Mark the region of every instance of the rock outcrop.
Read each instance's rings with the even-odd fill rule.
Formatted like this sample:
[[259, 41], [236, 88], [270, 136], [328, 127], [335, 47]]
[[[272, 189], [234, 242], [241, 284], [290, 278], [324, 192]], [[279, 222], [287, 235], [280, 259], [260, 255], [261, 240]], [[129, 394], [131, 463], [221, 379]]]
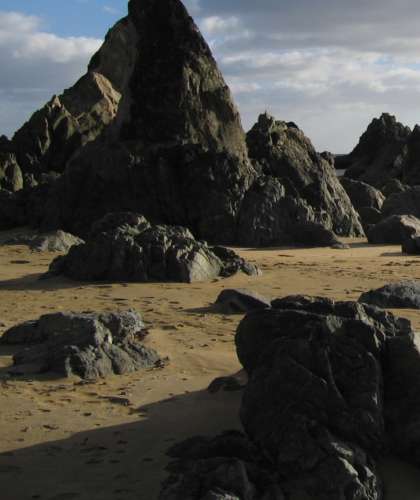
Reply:
[[395, 178], [402, 180], [403, 174], [403, 166], [407, 157], [407, 142], [411, 132], [410, 128], [405, 126], [398, 122], [394, 116], [385, 113], [379, 118], [375, 118], [361, 137], [358, 144], [347, 157], [347, 162], [348, 166], [344, 176], [364, 182], [380, 189], [389, 180]]
[[380, 222], [368, 229], [367, 234], [369, 243], [374, 244], [401, 244], [413, 236], [420, 235], [420, 220], [413, 216], [409, 215], [392, 215], [380, 221]]
[[413, 280], [404, 281], [388, 284], [380, 288], [363, 293], [360, 297], [359, 302], [365, 303], [384, 308], [405, 308], [420, 309], [420, 282]]
[[129, 212], [109, 214], [93, 225], [91, 233], [86, 242], [72, 247], [67, 255], [58, 257], [51, 263], [49, 273], [44, 277], [49, 277], [62, 274], [75, 280], [102, 281], [126, 281], [133, 282], [162, 281], [191, 282], [212, 280], [221, 276], [227, 277], [241, 271], [249, 275], [258, 275], [259, 271], [256, 266], [245, 261], [232, 251], [223, 247], [210, 247], [204, 242], [195, 240], [188, 229], [178, 226], [153, 226], [143, 216]]
[[408, 188], [401, 192], [390, 195], [385, 201], [382, 208], [382, 212], [385, 217], [393, 215], [410, 215], [420, 219], [420, 186], [414, 186]]
[[139, 314], [133, 311], [98, 314], [90, 313], [77, 314], [73, 313], [55, 313], [45, 315], [34, 321], [29, 321], [11, 328], [0, 337], [0, 343], [4, 345], [28, 345], [13, 356], [14, 366], [10, 369], [11, 373], [20, 374], [53, 372], [66, 377], [75, 375], [88, 380], [113, 374], [122, 374], [156, 366], [161, 362], [159, 355], [153, 350], [143, 345], [142, 341], [146, 335], [145, 327]]
[[14, 192], [18, 191], [23, 188], [23, 177], [22, 172], [17, 162], [14, 154], [9, 152], [2, 152], [0, 147], [0, 189], [8, 190], [9, 191]]
[[[295, 125], [276, 120], [268, 114], [262, 114], [257, 123], [246, 136], [249, 154], [257, 170], [263, 174], [245, 196], [240, 216], [239, 233], [239, 240], [248, 245], [258, 245], [270, 239], [272, 243], [300, 243], [300, 234], [304, 243], [312, 239], [305, 237], [305, 227], [313, 227], [317, 225], [326, 230], [341, 236], [359, 236], [364, 234], [359, 219], [346, 193], [340, 183], [332, 166], [317, 153], [308, 138]], [[317, 239], [313, 230], [313, 241], [319, 244], [332, 244], [319, 242], [324, 238]]]
[[171, 468], [173, 474], [165, 485], [161, 496], [162, 500], [179, 500], [188, 496], [192, 499], [215, 498], [246, 498], [252, 500], [264, 498], [315, 498], [320, 500], [361, 499], [382, 500], [384, 496], [381, 478], [376, 466], [377, 457], [386, 452], [395, 453], [416, 465], [420, 464], [418, 432], [414, 432], [420, 421], [418, 394], [420, 387], [420, 355], [409, 321], [397, 318], [382, 309], [356, 302], [335, 302], [323, 298], [295, 296], [272, 301], [272, 308], [249, 313], [239, 325], [236, 337], [237, 355], [250, 377], [243, 396], [240, 414], [245, 434], [225, 434], [213, 439], [194, 438], [170, 450], [177, 460]]

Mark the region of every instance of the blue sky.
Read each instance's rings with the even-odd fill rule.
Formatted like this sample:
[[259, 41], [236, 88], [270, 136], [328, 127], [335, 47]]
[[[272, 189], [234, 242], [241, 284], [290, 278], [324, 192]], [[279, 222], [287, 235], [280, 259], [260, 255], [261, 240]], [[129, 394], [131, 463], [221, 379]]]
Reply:
[[124, 0], [1, 0], [0, 5], [0, 11], [15, 11], [37, 16], [42, 19], [42, 29], [64, 36], [84, 36], [103, 37], [107, 30], [115, 21], [124, 16], [127, 12], [127, 2]]
[[[184, 0], [209, 43], [239, 107], [245, 129], [250, 128], [261, 112], [268, 111], [280, 119], [297, 123], [311, 139], [318, 149], [342, 153], [352, 149], [371, 120], [383, 112], [395, 114], [400, 121], [410, 126], [420, 122], [420, 33], [418, 26], [420, 5], [416, 0], [359, 0]], [[100, 45], [106, 32], [127, 10], [127, 1], [121, 0], [0, 0], [0, 132], [10, 136], [38, 108], [55, 95], [74, 83], [85, 71], [90, 58]]]

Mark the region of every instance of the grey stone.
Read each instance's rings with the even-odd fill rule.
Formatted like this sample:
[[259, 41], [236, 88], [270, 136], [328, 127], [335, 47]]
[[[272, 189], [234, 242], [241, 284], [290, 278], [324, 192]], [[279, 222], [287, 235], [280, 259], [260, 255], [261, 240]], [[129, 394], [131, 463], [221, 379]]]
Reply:
[[368, 242], [374, 244], [402, 244], [407, 239], [416, 234], [420, 234], [420, 220], [411, 215], [394, 215], [386, 218], [369, 228], [367, 232]]
[[55, 313], [42, 316], [37, 320], [23, 323], [6, 331], [0, 339], [0, 344], [26, 344], [30, 345], [14, 355], [14, 365], [11, 369], [11, 373], [24, 373], [28, 369], [32, 374], [34, 369], [39, 372], [53, 372], [65, 377], [76, 375], [85, 379], [104, 377], [110, 374], [121, 374], [155, 366], [162, 361], [155, 351], [144, 346], [141, 342], [145, 335], [145, 329], [140, 315], [132, 310], [127, 312], [96, 314], [92, 313]]
[[407, 280], [394, 283], [388, 284], [380, 288], [363, 293], [359, 298], [359, 302], [361, 302], [385, 308], [405, 308], [420, 309], [420, 282], [413, 280]]
[[255, 292], [243, 289], [224, 289], [219, 295], [216, 300], [215, 305], [216, 310], [226, 314], [237, 313], [245, 313], [253, 310], [271, 307], [270, 300]]
[[24, 234], [10, 239], [6, 241], [6, 244], [11, 245], [27, 245], [32, 250], [38, 252], [68, 252], [73, 245], [79, 245], [85, 242], [83, 240], [69, 233], [59, 230], [53, 232], [34, 235], [26, 235]]

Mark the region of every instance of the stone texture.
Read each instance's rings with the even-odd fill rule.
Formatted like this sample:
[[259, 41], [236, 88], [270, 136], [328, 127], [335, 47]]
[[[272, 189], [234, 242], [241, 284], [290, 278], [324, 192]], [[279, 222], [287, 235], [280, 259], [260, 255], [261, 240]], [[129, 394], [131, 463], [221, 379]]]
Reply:
[[88, 380], [113, 374], [122, 374], [158, 365], [161, 360], [156, 352], [144, 346], [141, 341], [146, 334], [142, 320], [139, 314], [133, 311], [126, 312], [97, 314], [91, 313], [55, 313], [42, 316], [37, 320], [23, 323], [6, 331], [0, 339], [1, 344], [14, 345], [19, 344], [30, 345], [14, 355], [14, 366], [10, 369], [11, 373], [53, 372], [66, 377], [75, 375]]
[[[208, 491], [242, 498], [258, 499], [315, 498], [319, 500], [382, 500], [385, 496], [375, 461], [385, 452], [395, 453], [417, 466], [420, 459], [418, 450], [420, 413], [418, 398], [420, 379], [420, 355], [410, 323], [374, 306], [355, 302], [336, 302], [325, 298], [302, 296], [291, 296], [272, 301], [272, 308], [250, 312], [240, 323], [236, 336], [238, 357], [249, 375], [242, 402], [240, 416], [246, 435], [221, 435], [214, 439], [195, 438], [173, 448], [170, 453], [178, 459], [170, 468], [172, 474], [163, 489], [161, 499], [202, 499]], [[223, 471], [229, 472], [232, 463], [241, 464], [246, 474], [223, 476], [232, 478], [221, 485], [219, 478]], [[237, 489], [245, 484], [249, 487], [246, 496]], [[221, 468], [214, 475], [215, 463]]]
[[394, 116], [385, 113], [379, 118], [375, 118], [361, 137], [358, 144], [348, 156], [347, 161], [348, 167], [346, 171], [345, 176], [365, 182], [380, 189], [388, 180], [396, 178], [401, 180], [403, 173], [403, 167], [408, 153], [407, 148], [407, 141], [411, 133], [410, 128], [405, 126], [398, 122]]
[[[247, 135], [247, 143], [250, 157], [258, 170], [266, 176], [250, 192], [245, 199], [239, 236], [248, 241], [253, 233], [247, 230], [247, 226], [256, 227], [262, 222], [264, 228], [270, 228], [270, 218], [274, 220], [272, 240], [288, 242], [296, 240], [300, 231], [295, 225], [317, 224], [335, 234], [345, 236], [359, 236], [364, 234], [358, 216], [337, 177], [334, 168], [316, 152], [308, 138], [295, 125], [276, 120], [268, 114], [263, 114]], [[254, 213], [251, 209], [255, 206]]]
[[357, 211], [362, 208], [373, 208], [379, 210], [381, 210], [385, 197], [379, 190], [363, 182], [357, 181], [345, 177], [341, 177], [340, 181], [349, 197], [353, 205]]
[[420, 219], [420, 186], [408, 187], [403, 191], [392, 194], [386, 199], [383, 205], [382, 210], [384, 217], [392, 215], [411, 215]]
[[2, 152], [0, 146], [0, 189], [4, 189], [13, 192], [18, 191], [23, 188], [23, 177], [22, 172], [19, 166], [13, 153], [6, 152]]
[[420, 282], [413, 280], [407, 280], [389, 284], [374, 290], [371, 290], [362, 294], [358, 301], [384, 308], [403, 308], [420, 309]]
[[367, 232], [368, 241], [372, 244], [401, 244], [413, 235], [420, 234], [420, 220], [413, 216], [409, 215], [393, 215], [384, 219], [377, 224], [371, 227]]
[[271, 307], [270, 300], [255, 292], [244, 289], [224, 289], [218, 296], [215, 302], [215, 306], [216, 310], [225, 314], [240, 313], [245, 313], [253, 310]]
[[111, 213], [93, 225], [91, 233], [86, 243], [72, 247], [67, 255], [58, 257], [51, 263], [49, 272], [46, 277], [61, 274], [76, 280], [101, 281], [166, 281], [191, 282], [212, 280], [220, 276], [227, 277], [241, 270], [249, 275], [258, 275], [259, 271], [255, 266], [246, 262], [232, 251], [223, 247], [210, 247], [204, 242], [196, 241], [188, 229], [177, 226], [153, 226], [141, 215], [129, 213]]
[[13, 238], [6, 241], [6, 244], [11, 245], [27, 245], [32, 250], [38, 252], [68, 252], [73, 245], [79, 245], [85, 242], [77, 237], [69, 233], [59, 230], [48, 233], [33, 235], [26, 235], [24, 234]]

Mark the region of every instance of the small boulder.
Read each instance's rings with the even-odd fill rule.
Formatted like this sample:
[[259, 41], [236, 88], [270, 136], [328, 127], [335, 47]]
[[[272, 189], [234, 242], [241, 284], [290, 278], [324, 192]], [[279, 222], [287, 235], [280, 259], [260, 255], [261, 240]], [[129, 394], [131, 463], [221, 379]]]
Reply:
[[171, 281], [188, 283], [212, 280], [220, 276], [227, 277], [241, 271], [249, 275], [257, 275], [259, 271], [256, 266], [247, 262], [231, 250], [223, 247], [210, 247], [204, 242], [196, 240], [188, 229], [178, 226], [151, 225], [143, 216], [127, 212], [109, 214], [93, 225], [91, 233], [86, 242], [71, 248], [67, 255], [58, 257], [51, 263], [49, 272], [46, 277], [62, 274], [76, 280], [145, 282], [150, 281]]
[[53, 372], [66, 377], [75, 375], [85, 379], [92, 379], [113, 374], [121, 374], [155, 366], [161, 363], [161, 359], [155, 351], [145, 346], [141, 342], [146, 335], [144, 324], [140, 315], [132, 310], [124, 312], [98, 314], [92, 313], [55, 313], [45, 315], [34, 321], [29, 321], [11, 328], [0, 337], [0, 345], [28, 345], [13, 356], [14, 366], [10, 369], [11, 373], [20, 374], [27, 372]]
[[21, 235], [13, 238], [6, 241], [6, 244], [13, 245], [27, 245], [32, 251], [41, 252], [68, 252], [73, 245], [79, 245], [85, 242], [83, 240], [69, 233], [67, 233], [61, 230], [35, 235]]
[[380, 288], [363, 293], [359, 298], [359, 302], [365, 303], [384, 308], [403, 308], [420, 309], [420, 281], [409, 280], [385, 285]]
[[393, 215], [388, 217], [370, 228], [367, 232], [368, 241], [372, 244], [401, 244], [408, 238], [415, 234], [420, 233], [420, 220], [411, 215]]
[[269, 300], [261, 295], [255, 292], [243, 289], [224, 289], [219, 295], [216, 300], [215, 305], [216, 309], [224, 314], [245, 313], [254, 310], [263, 309], [271, 307]]

